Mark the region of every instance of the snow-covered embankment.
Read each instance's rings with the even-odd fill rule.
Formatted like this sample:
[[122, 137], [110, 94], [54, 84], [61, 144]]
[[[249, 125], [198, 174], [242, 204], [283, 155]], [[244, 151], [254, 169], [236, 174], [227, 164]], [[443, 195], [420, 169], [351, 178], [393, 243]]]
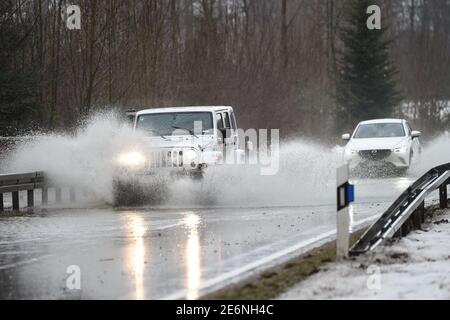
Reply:
[[408, 236], [392, 244], [380, 247], [374, 252], [350, 260], [343, 263], [331, 263], [323, 266], [318, 273], [310, 277], [279, 297], [279, 299], [450, 299], [450, 209], [448, 210], [435, 210], [421, 230], [411, 232]]

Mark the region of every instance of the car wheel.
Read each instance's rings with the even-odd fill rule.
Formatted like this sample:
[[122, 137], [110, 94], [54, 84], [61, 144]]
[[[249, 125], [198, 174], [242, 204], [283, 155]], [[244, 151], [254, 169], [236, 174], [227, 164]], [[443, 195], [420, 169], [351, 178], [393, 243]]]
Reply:
[[113, 180], [113, 200], [114, 206], [136, 206], [150, 204], [159, 204], [163, 203], [168, 199], [169, 193], [169, 189], [166, 181], [162, 179], [155, 179], [150, 183], [144, 183], [137, 178], [117, 178]]
[[397, 169], [397, 171], [400, 176], [405, 176], [407, 173], [409, 169], [409, 167], [403, 167], [405, 168], [401, 168]]
[[412, 166], [413, 152], [410, 152], [409, 158], [409, 162], [407, 167], [405, 167], [397, 169], [397, 172], [402, 176], [406, 175], [408, 171], [411, 167]]
[[190, 172], [190, 176], [193, 180], [197, 180], [199, 181], [203, 180], [204, 176], [204, 175], [203, 171], [200, 170], [196, 171]]
[[140, 185], [137, 180], [133, 179], [127, 179], [115, 178], [113, 181], [113, 198], [114, 206], [124, 206], [137, 205], [141, 203], [142, 197], [142, 190]]

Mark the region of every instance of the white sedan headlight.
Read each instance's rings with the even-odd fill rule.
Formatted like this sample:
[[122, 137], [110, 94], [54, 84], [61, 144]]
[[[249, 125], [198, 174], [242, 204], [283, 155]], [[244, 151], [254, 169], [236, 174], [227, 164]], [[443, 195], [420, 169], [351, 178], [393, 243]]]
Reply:
[[132, 168], [139, 167], [144, 165], [146, 160], [145, 156], [141, 153], [139, 152], [128, 152], [126, 153], [122, 153], [117, 159], [118, 163], [123, 166], [132, 167]]
[[344, 149], [344, 157], [343, 155], [344, 161], [349, 163], [355, 161], [355, 160], [357, 157], [358, 151], [347, 147], [347, 148]]
[[394, 150], [395, 153], [406, 153], [408, 151], [409, 147], [407, 146], [404, 146], [396, 148]]

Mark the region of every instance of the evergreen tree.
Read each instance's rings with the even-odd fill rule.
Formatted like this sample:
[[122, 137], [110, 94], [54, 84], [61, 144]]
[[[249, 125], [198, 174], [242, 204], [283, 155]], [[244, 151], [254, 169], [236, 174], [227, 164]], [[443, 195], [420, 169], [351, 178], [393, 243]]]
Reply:
[[341, 130], [353, 128], [358, 121], [376, 118], [386, 118], [392, 115], [394, 106], [399, 103], [401, 99], [397, 90], [395, 78], [396, 72], [389, 58], [389, 50], [390, 40], [386, 39], [386, 29], [383, 25], [381, 29], [370, 30], [367, 26], [368, 13], [367, 8], [374, 3], [368, 0], [349, 0], [347, 14], [344, 24], [340, 31], [340, 38], [344, 46], [339, 57], [339, 72], [337, 82], [337, 100], [338, 104], [337, 125]]

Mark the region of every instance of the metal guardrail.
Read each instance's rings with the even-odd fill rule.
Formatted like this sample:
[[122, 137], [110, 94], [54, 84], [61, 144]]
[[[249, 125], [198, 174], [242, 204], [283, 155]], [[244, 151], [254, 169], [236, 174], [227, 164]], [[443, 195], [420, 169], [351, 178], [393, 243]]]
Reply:
[[44, 185], [45, 179], [43, 172], [39, 171], [39, 172], [24, 173], [12, 174], [0, 174], [0, 193], [20, 191], [23, 190], [28, 190], [40, 188]]
[[[48, 204], [48, 189], [52, 187], [49, 180], [46, 177], [44, 172], [40, 171], [36, 172], [11, 174], [0, 174], [0, 211], [4, 211], [4, 193], [12, 193], [12, 210], [19, 210], [19, 191], [27, 191], [27, 207], [34, 207], [34, 189], [41, 189], [42, 204], [44, 205]], [[55, 190], [55, 199], [57, 203], [61, 203], [62, 193], [62, 189], [59, 187], [53, 187]], [[75, 201], [76, 197], [74, 188], [69, 188], [70, 196], [70, 201]]]
[[431, 192], [439, 189], [440, 208], [448, 208], [447, 187], [450, 183], [450, 163], [433, 168], [415, 182], [404, 192], [400, 195], [397, 199], [386, 211], [363, 235], [350, 250], [350, 255], [358, 255], [374, 249], [386, 240], [395, 237], [400, 237], [405, 235], [414, 228], [418, 229], [425, 220], [425, 213], [424, 200]]
[[34, 205], [34, 189], [41, 189], [46, 190], [45, 177], [43, 172], [39, 171], [39, 172], [24, 173], [12, 174], [0, 174], [0, 211], [4, 211], [3, 194], [5, 193], [12, 192], [12, 200], [13, 210], [19, 210], [19, 192], [26, 190], [27, 192], [27, 198], [28, 206], [30, 207]]

